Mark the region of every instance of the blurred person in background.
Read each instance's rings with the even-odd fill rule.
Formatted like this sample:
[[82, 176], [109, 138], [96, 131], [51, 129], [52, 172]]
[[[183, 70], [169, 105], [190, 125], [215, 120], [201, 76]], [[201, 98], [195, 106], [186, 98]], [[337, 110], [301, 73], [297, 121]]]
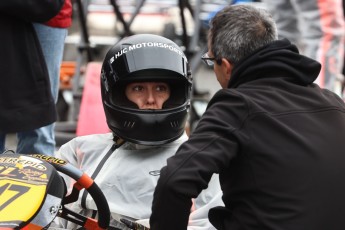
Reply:
[[342, 86], [344, 79], [342, 72], [344, 63], [345, 27], [342, 0], [261, 0], [272, 15], [277, 25], [279, 38], [286, 38], [299, 47], [301, 53], [320, 62], [322, 66], [320, 73], [315, 82], [322, 87], [330, 90], [342, 96]]
[[25, 1], [13, 0], [6, 1], [0, 1], [0, 32], [1, 30], [0, 43], [1, 48], [0, 63], [1, 80], [0, 89], [0, 152], [5, 151], [5, 145], [6, 135], [10, 133], [16, 133], [18, 140], [16, 152], [21, 153], [37, 153], [54, 154], [45, 150], [41, 152], [36, 151], [35, 146], [41, 142], [36, 136], [27, 135], [27, 132], [52, 123], [56, 121], [56, 113], [55, 104], [51, 92], [49, 76], [41, 46], [32, 23], [43, 23], [49, 20], [58, 14], [64, 4], [64, 0], [29, 0]]
[[[52, 95], [56, 104], [57, 101], [59, 88], [60, 74], [60, 69], [64, 52], [65, 39], [68, 33], [68, 29], [72, 23], [72, 4], [71, 0], [65, 0], [64, 4], [59, 13], [55, 17], [44, 23], [34, 23], [34, 27], [41, 45], [49, 75]], [[54, 132], [55, 122], [46, 126], [36, 129], [27, 131], [21, 135], [21, 141], [23, 144], [21, 149], [21, 153], [39, 153], [48, 155], [52, 155], [54, 153], [56, 145]]]

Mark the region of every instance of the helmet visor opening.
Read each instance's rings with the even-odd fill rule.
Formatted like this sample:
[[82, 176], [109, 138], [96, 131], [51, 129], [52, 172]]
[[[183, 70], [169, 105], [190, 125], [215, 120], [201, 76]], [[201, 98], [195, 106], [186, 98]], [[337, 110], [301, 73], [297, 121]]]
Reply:
[[126, 97], [125, 90], [128, 84], [138, 82], [163, 82], [169, 85], [170, 91], [170, 95], [168, 99], [164, 103], [162, 109], [174, 108], [182, 105], [189, 100], [189, 89], [190, 85], [185, 77], [171, 71], [152, 70], [150, 71], [139, 71], [140, 73], [136, 72], [117, 82], [112, 91], [110, 100], [112, 105], [128, 108], [138, 108], [138, 106]]

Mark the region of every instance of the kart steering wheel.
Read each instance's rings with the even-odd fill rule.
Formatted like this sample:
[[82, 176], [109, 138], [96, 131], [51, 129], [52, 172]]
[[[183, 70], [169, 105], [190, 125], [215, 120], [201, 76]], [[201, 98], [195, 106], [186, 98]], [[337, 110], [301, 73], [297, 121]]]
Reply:
[[[88, 229], [100, 230], [109, 228], [110, 216], [110, 210], [106, 198], [96, 183], [87, 175], [66, 161], [54, 157], [38, 154], [29, 155], [19, 154], [0, 154], [0, 229], [18, 229], [25, 228], [31, 229], [47, 228], [56, 216], [58, 216]], [[98, 213], [98, 220], [81, 215], [68, 209], [64, 205], [78, 200], [79, 191], [84, 188], [89, 192], [96, 205]], [[76, 181], [71, 194], [66, 197], [66, 184], [58, 171], [70, 177]]]

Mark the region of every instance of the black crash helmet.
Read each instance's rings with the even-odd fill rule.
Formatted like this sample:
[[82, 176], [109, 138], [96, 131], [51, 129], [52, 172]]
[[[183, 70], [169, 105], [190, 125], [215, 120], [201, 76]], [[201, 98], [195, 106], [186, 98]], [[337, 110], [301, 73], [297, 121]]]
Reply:
[[[183, 134], [188, 115], [188, 111], [190, 107], [190, 100], [192, 84], [192, 78], [189, 66], [186, 58], [180, 47], [170, 40], [161, 36], [149, 34], [139, 34], [122, 39], [109, 50], [104, 60], [101, 75], [101, 88], [102, 100], [108, 126], [115, 135], [127, 141], [139, 144], [148, 145], [158, 145], [168, 143], [177, 139]], [[166, 82], [170, 87], [170, 97], [164, 104], [162, 110], [141, 110], [126, 98], [125, 93], [125, 87], [129, 82], [152, 81]]]

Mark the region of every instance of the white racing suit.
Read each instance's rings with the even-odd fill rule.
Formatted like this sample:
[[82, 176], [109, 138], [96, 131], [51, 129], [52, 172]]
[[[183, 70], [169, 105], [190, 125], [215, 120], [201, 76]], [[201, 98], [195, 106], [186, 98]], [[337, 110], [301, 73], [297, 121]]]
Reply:
[[[114, 144], [112, 132], [107, 134], [100, 134], [78, 137], [72, 140], [61, 147], [57, 153], [56, 157], [63, 159], [79, 168], [93, 178], [104, 194], [109, 204], [111, 215], [111, 226], [122, 229], [128, 229], [118, 220], [121, 218], [137, 221], [143, 225], [148, 226], [151, 209], [153, 194], [159, 175], [161, 168], [166, 165], [166, 161], [170, 156], [174, 155], [178, 147], [189, 137], [185, 134], [174, 142], [159, 146], [144, 146], [126, 142], [116, 150], [112, 149]], [[194, 200], [189, 223], [188, 230], [203, 230], [216, 229], [208, 222], [208, 212], [210, 208], [217, 206], [224, 206], [221, 198], [222, 194], [219, 183], [218, 175], [214, 175], [209, 185], [208, 189], [205, 190]], [[84, 195], [84, 190], [80, 190], [79, 200], [68, 207], [74, 211], [91, 217], [97, 208], [92, 198], [88, 193]], [[77, 225], [57, 217], [51, 229], [58, 227], [65, 229], [75, 229], [79, 227]], [[74, 182], [70, 178], [64, 177], [69, 191], [69, 193]]]

